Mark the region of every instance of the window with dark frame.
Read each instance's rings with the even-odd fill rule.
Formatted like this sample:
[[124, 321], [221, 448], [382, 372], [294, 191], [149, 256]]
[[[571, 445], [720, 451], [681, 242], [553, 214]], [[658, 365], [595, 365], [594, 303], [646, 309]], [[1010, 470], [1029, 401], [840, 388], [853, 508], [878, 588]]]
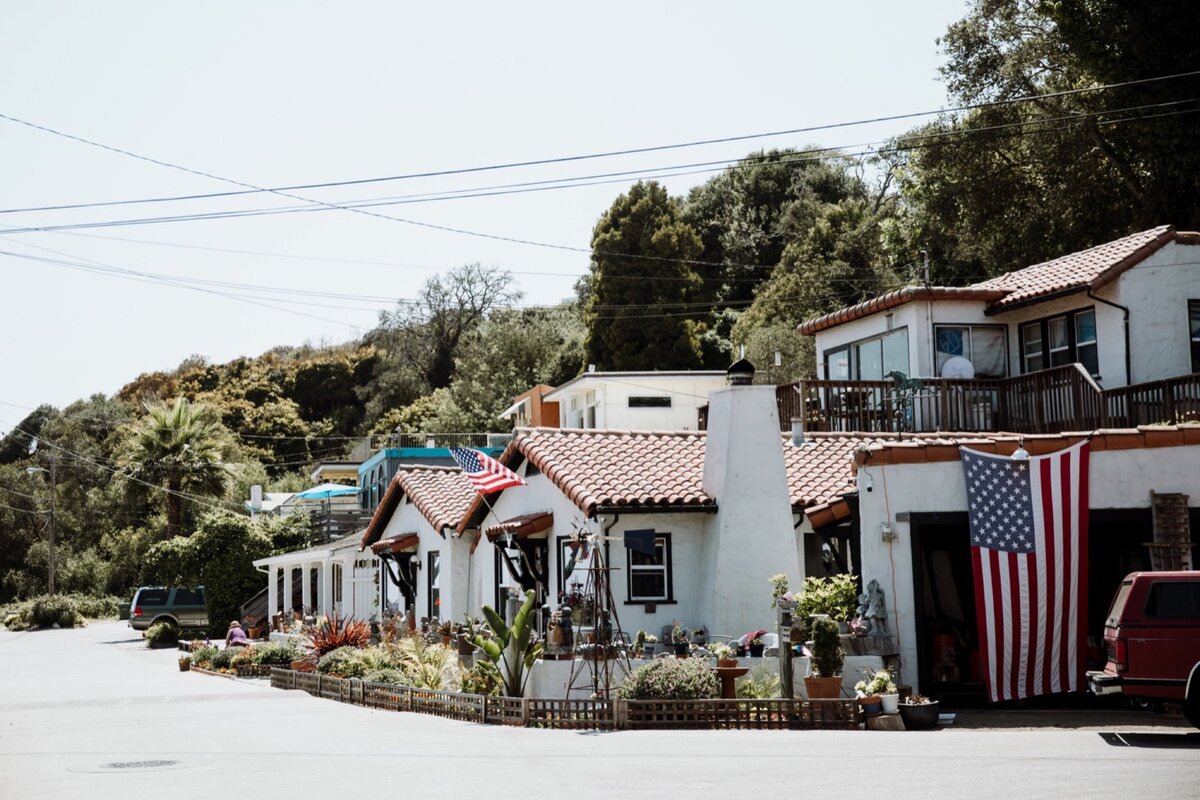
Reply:
[[1193, 373], [1200, 372], [1200, 300], [1188, 300], [1189, 320], [1189, 330], [1191, 354], [1191, 367]]
[[655, 552], [653, 556], [627, 548], [627, 597], [629, 602], [642, 602], [669, 601], [673, 599], [670, 537], [670, 533], [655, 533]]
[[1008, 376], [1008, 357], [1005, 325], [937, 324], [935, 328], [936, 356], [936, 370], [939, 377], [945, 364], [950, 358], [961, 356], [970, 361], [975, 370], [976, 377], [987, 378], [1003, 378]]
[[431, 551], [427, 554], [426, 573], [427, 571], [428, 605], [427, 614], [430, 619], [440, 617], [440, 551]]
[[632, 408], [645, 407], [670, 408], [673, 405], [671, 396], [630, 396], [628, 399], [628, 407]]
[[1022, 324], [1020, 328], [1022, 374], [1078, 362], [1094, 377], [1099, 377], [1098, 344], [1095, 308], [1086, 308]]
[[910, 365], [907, 327], [901, 327], [887, 333], [857, 342], [829, 349], [824, 352], [825, 376], [826, 380], [881, 380], [893, 371], [910, 375]]

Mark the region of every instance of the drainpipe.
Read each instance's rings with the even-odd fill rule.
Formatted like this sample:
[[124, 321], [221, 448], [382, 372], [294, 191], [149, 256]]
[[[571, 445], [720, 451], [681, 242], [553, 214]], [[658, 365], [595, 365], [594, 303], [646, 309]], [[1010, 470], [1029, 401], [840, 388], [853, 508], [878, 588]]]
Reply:
[[1125, 350], [1125, 386], [1132, 385], [1131, 360], [1130, 317], [1130, 311], [1128, 307], [1113, 302], [1094, 295], [1090, 287], [1085, 296], [1095, 301], [1104, 304], [1122, 311], [1123, 315]]

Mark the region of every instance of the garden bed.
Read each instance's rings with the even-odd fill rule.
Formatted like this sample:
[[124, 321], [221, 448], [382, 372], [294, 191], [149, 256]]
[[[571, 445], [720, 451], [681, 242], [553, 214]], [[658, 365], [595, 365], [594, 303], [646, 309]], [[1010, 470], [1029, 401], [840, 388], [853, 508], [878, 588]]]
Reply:
[[430, 690], [337, 677], [315, 673], [303, 673], [277, 667], [270, 670], [271, 685], [276, 688], [302, 690], [313, 696], [384, 710], [413, 712], [478, 723], [578, 730], [623, 730], [676, 728], [809, 729], [859, 729], [861, 718], [856, 699], [818, 700], [780, 699], [762, 700], [601, 700], [512, 698]]

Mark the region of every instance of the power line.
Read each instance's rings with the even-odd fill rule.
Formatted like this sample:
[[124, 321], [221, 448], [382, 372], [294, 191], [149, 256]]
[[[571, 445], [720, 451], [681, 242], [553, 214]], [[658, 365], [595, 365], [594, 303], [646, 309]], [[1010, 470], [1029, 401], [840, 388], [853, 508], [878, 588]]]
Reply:
[[[1200, 75], [1199, 70], [1121, 82], [963, 105], [952, 107], [766, 132], [753, 133], [668, 144], [460, 168], [327, 182], [299, 184], [268, 188], [243, 185], [242, 191], [161, 197], [0, 210], [0, 214], [23, 211], [41, 211], [217, 198], [262, 193], [274, 193], [349, 186], [485, 172], [649, 153], [786, 136], [896, 121], [1031, 102]], [[0, 118], [22, 125], [152, 163], [231, 183], [237, 182], [86, 139], [8, 115], [0, 114]]]
[[0, 508], [8, 509], [9, 510], [34, 515], [48, 515], [50, 511], [39, 511], [19, 508], [0, 503]]
[[[1034, 120], [1026, 120], [961, 130], [955, 129], [904, 136], [902, 145], [858, 152], [816, 156], [750, 157], [721, 169], [749, 169], [766, 164], [775, 165], [838, 158], [861, 161], [877, 155], [961, 144], [964, 139], [977, 137], [982, 133], [1043, 125], [1039, 129], [1015, 131], [1011, 136], [1031, 136], [1067, 130], [1091, 119], [1119, 113], [1192, 103], [1196, 98]], [[349, 201], [339, 204], [323, 204], [318, 201], [305, 201], [306, 205], [234, 211], [222, 211], [132, 219], [61, 224], [0, 230], [0, 234], [15, 234], [41, 232], [71, 232], [88, 229], [214, 220], [333, 210], [353, 210], [399, 204], [385, 199], [381, 200]], [[697, 259], [682, 259], [578, 248], [500, 237], [508, 241], [522, 241], [527, 244], [572, 250], [576, 252], [661, 261], [665, 260], [692, 265], [747, 268], [771, 270], [773, 265], [714, 262]], [[1172, 112], [1104, 120], [1107, 126], [1182, 114], [1194, 113], [1196, 108]], [[689, 278], [665, 276], [621, 276], [622, 279], [681, 280]], [[756, 278], [719, 277], [704, 280], [759, 282]], [[656, 176], [665, 177], [720, 171], [707, 169]], [[577, 183], [543, 188], [559, 189], [593, 185]], [[1048, 123], [1068, 120], [1069, 124], [1056, 127], [1043, 127]], [[822, 148], [805, 152], [835, 152], [838, 148]], [[371, 212], [361, 212], [387, 219], [405, 220]], [[557, 273], [548, 273], [555, 277], [570, 277]], [[469, 233], [458, 229], [445, 228], [445, 230]], [[506, 193], [493, 191], [488, 196]], [[618, 181], [599, 181], [606, 184]], [[485, 195], [457, 195], [463, 197]]]
[[135, 477], [127, 473], [86, 457], [43, 437], [32, 435], [10, 422], [0, 419], [0, 423], [9, 425], [11, 431], [20, 433], [32, 441], [47, 445], [76, 459], [107, 471], [115, 475], [118, 474], [125, 479], [167, 494], [213, 509], [227, 513], [233, 513], [226, 507], [208, 501], [195, 495], [181, 491], [174, 491], [161, 486]]

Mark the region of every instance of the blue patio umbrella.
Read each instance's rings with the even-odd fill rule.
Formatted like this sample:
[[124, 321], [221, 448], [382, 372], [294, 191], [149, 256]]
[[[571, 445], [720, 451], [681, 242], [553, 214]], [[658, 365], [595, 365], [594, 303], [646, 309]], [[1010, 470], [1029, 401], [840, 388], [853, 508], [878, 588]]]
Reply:
[[291, 500], [326, 500], [335, 497], [357, 494], [361, 491], [359, 487], [329, 483], [325, 483], [294, 494]]

